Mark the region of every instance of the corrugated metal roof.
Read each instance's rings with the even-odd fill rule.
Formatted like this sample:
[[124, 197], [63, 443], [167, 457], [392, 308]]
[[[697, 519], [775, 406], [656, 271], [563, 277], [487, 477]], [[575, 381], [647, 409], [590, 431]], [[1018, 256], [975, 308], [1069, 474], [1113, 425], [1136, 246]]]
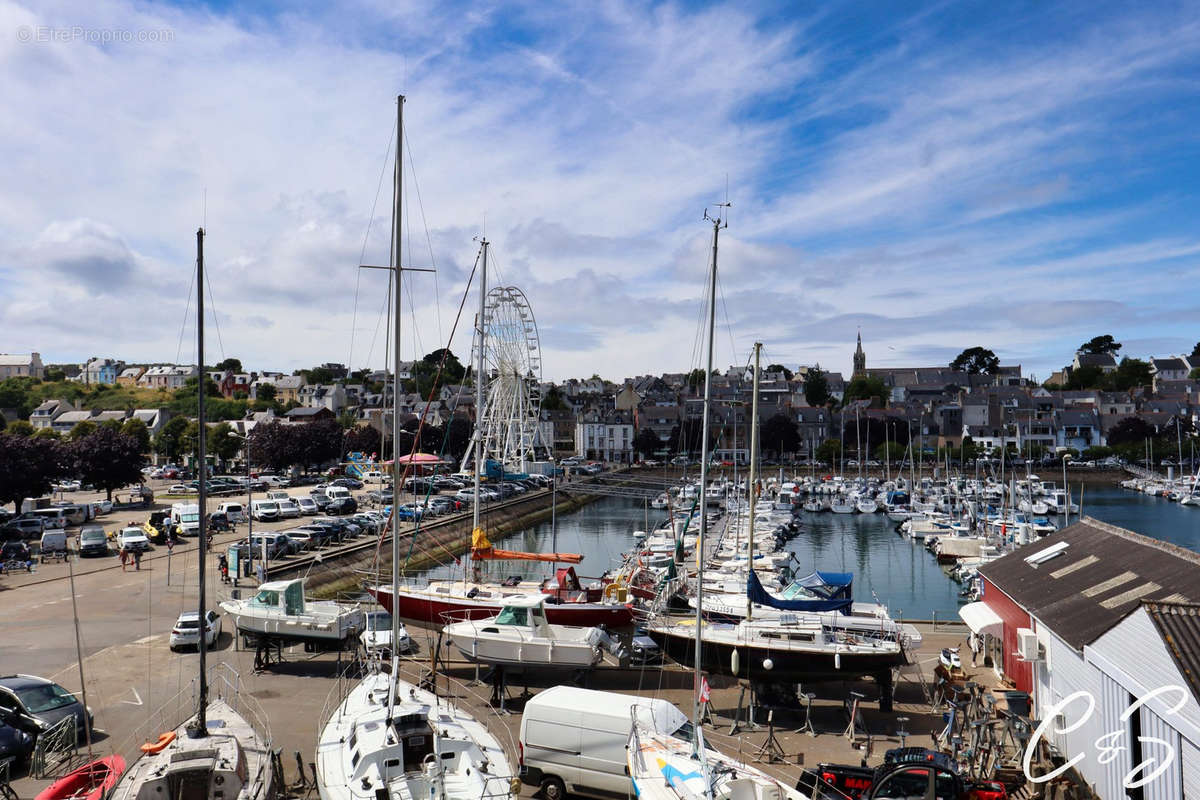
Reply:
[[[1200, 554], [1086, 517], [1081, 521], [979, 568], [983, 576], [1071, 646], [1080, 651], [1139, 607], [1139, 601], [1162, 601], [1170, 598], [1200, 601]], [[1057, 545], [1061, 553], [1035, 564], [1037, 555]]]
[[1158, 630], [1180, 672], [1187, 681], [1195, 698], [1200, 700], [1200, 605], [1183, 603], [1147, 602], [1143, 603], [1150, 618]]

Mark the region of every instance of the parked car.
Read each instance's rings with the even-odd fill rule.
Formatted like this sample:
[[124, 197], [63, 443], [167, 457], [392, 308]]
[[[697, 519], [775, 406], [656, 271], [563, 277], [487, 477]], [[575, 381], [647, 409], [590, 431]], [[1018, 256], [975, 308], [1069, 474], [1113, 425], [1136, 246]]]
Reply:
[[310, 495], [310, 497], [317, 507], [319, 512], [324, 512], [332, 502], [332, 499], [322, 491], [313, 490]]
[[357, 511], [357, 503], [352, 497], [342, 497], [331, 501], [328, 507], [324, 510], [328, 513], [338, 515], [351, 514]]
[[260, 480], [266, 485], [275, 488], [285, 488], [291, 485], [289, 479], [274, 475], [261, 475]]
[[74, 695], [58, 684], [44, 678], [30, 675], [17, 674], [0, 677], [0, 708], [7, 712], [6, 724], [22, 727], [30, 731], [45, 731], [67, 717], [75, 716], [77, 736], [82, 740], [85, 735], [85, 725], [91, 727], [94, 715]]
[[353, 478], [343, 477], [332, 481], [331, 484], [344, 487], [353, 490], [357, 490], [363, 488], [363, 482]]
[[289, 497], [278, 500], [278, 510], [279, 518], [284, 519], [293, 519], [299, 517], [301, 514], [300, 506], [292, 499]]
[[124, 549], [130, 552], [143, 551], [148, 551], [150, 548], [150, 542], [142, 528], [134, 527], [123, 528], [116, 536], [116, 542], [118, 549]]
[[392, 490], [372, 490], [366, 493], [366, 499], [368, 503], [379, 505], [388, 504], [392, 503], [394, 496]]
[[316, 514], [319, 510], [317, 503], [310, 497], [301, 497], [292, 498], [302, 515], [309, 516]]
[[[35, 734], [0, 721], [0, 763], [7, 760], [20, 767], [27, 765], [35, 746]], [[0, 717], [4, 712], [0, 708]]]
[[174, 484], [168, 488], [166, 493], [169, 495], [177, 495], [192, 494], [195, 490], [190, 486], [183, 484]]
[[40, 537], [46, 528], [43, 519], [32, 517], [20, 517], [7, 522], [0, 530], [0, 540], [19, 539], [29, 540]]
[[[172, 651], [188, 646], [193, 647], [199, 647], [200, 628], [198, 611], [185, 611], [180, 614], [170, 634], [169, 646]], [[207, 647], [213, 646], [220, 636], [222, 620], [221, 615], [214, 610], [209, 610], [206, 615], [205, 632], [205, 643]]]
[[109, 554], [109, 547], [106, 534], [102, 526], [97, 525], [83, 527], [78, 536], [77, 548], [80, 556], [99, 555], [103, 556]]

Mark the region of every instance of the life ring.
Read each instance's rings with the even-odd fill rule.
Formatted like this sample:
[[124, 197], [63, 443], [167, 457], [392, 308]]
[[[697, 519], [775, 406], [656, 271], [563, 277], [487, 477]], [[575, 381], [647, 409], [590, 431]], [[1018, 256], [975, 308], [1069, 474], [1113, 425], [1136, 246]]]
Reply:
[[160, 752], [176, 739], [176, 733], [173, 731], [161, 733], [157, 741], [144, 743], [140, 748], [141, 752], [148, 754], [155, 754]]

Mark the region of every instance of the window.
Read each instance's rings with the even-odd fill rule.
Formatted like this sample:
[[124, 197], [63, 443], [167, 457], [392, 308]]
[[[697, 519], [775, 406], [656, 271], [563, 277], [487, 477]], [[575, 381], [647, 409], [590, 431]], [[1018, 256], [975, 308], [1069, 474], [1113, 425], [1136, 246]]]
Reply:
[[510, 606], [504, 606], [496, 619], [496, 624], [501, 625], [505, 625], [524, 626], [528, 625], [528, 609], [520, 607]]
[[64, 707], [76, 703], [75, 697], [62, 687], [52, 683], [45, 685], [30, 687], [16, 690], [16, 694], [29, 713], [36, 714]]

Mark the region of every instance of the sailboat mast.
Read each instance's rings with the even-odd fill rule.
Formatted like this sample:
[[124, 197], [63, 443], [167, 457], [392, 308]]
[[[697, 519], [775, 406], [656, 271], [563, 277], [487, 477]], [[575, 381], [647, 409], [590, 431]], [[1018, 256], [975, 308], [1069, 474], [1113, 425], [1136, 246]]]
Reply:
[[697, 560], [695, 662], [693, 699], [694, 703], [693, 725], [698, 729], [700, 724], [700, 701], [699, 696], [701, 684], [702, 650], [703, 566], [708, 521], [707, 508], [707, 493], [709, 464], [709, 421], [711, 402], [711, 380], [713, 368], [713, 354], [715, 323], [715, 298], [717, 282], [718, 248], [719, 231], [721, 227], [721, 218], [713, 219], [713, 236], [712, 259], [710, 274], [706, 366], [704, 387], [699, 497], [700, 503], [700, 531], [696, 546]]
[[487, 288], [487, 267], [489, 243], [485, 238], [481, 240], [482, 252], [479, 294], [479, 306], [477, 322], [478, 350], [475, 368], [475, 408], [474, 469], [473, 531], [480, 527], [480, 507], [481, 503], [480, 492], [483, 450], [483, 431], [482, 427], [484, 374], [486, 334], [485, 312]]
[[[754, 552], [755, 518], [758, 474], [757, 466], [759, 442], [758, 413], [761, 343], [756, 342], [754, 346], [754, 367], [750, 438], [749, 493], [749, 536], [748, 569], [754, 573]], [[746, 618], [749, 622], [752, 617], [752, 603], [748, 592]]]
[[204, 228], [199, 228], [197, 233], [197, 360], [199, 368], [198, 413], [198, 499], [199, 523], [198, 540], [199, 562], [198, 609], [200, 632], [198, 639], [199, 665], [199, 683], [198, 706], [195, 724], [187, 732], [192, 739], [207, 736], [206, 710], [208, 695], [208, 687], [206, 671], [206, 583], [205, 566], [207, 546], [207, 522], [206, 518], [207, 480], [205, 408], [206, 380], [204, 346], [204, 301], [203, 252]]
[[[403, 136], [403, 110], [405, 97], [400, 94], [397, 98], [397, 133], [393, 199], [392, 264], [395, 283], [393, 297], [393, 378], [392, 457], [392, 477], [393, 481], [391, 525], [391, 570], [393, 598], [398, 597], [400, 550], [398, 531], [398, 502], [402, 479], [402, 471], [398, 444], [401, 428], [399, 418], [399, 404], [401, 364], [401, 324], [402, 314], [401, 269], [402, 251], [401, 247]], [[391, 617], [391, 642], [396, 643], [401, 640], [399, 616], [394, 605]], [[393, 669], [393, 696], [398, 663], [395, 646], [391, 650]]]

